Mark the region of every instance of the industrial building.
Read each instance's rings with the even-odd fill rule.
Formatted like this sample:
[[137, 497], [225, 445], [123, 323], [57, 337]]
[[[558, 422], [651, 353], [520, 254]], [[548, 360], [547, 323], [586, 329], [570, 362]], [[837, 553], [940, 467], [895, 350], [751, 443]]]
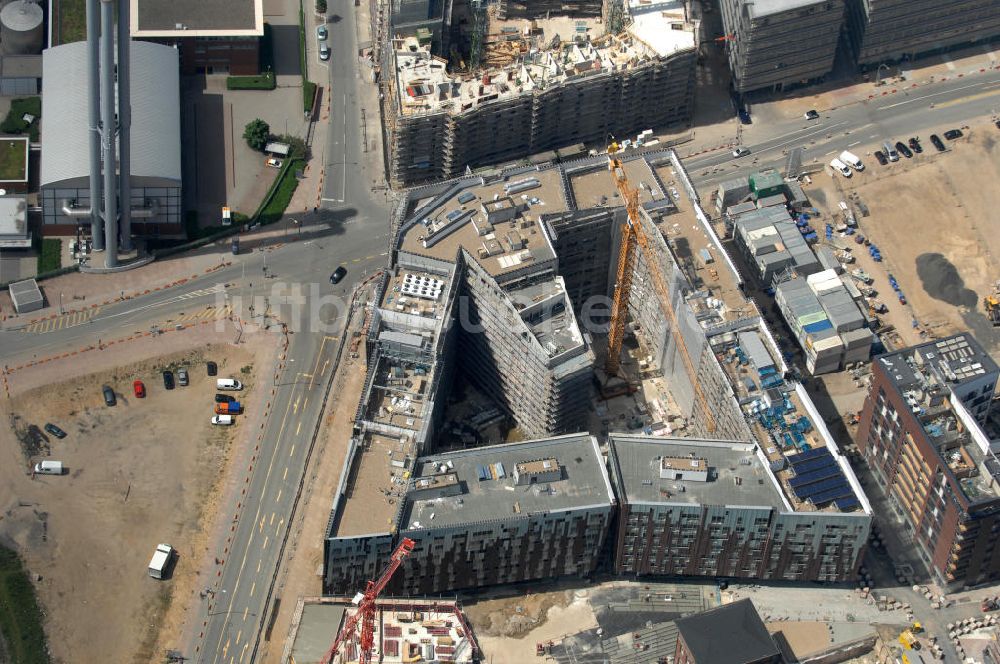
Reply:
[[45, 44], [45, 31], [44, 13], [41, 4], [27, 0], [15, 0], [4, 5], [0, 12], [0, 54], [7, 56], [18, 56], [37, 55], [41, 52]]
[[[181, 199], [181, 180], [180, 93], [176, 49], [158, 44], [130, 41], [131, 135], [128, 166], [123, 159], [122, 170], [130, 172], [128, 201], [116, 201], [122, 188], [115, 188], [121, 172], [111, 173], [112, 197], [122, 214], [130, 212], [131, 226], [122, 225], [121, 233], [148, 237], [184, 238]], [[43, 81], [42, 114], [45, 119], [45, 131], [41, 134], [42, 152], [40, 174], [40, 192], [43, 235], [75, 235], [82, 224], [89, 233], [95, 208], [101, 210], [101, 177], [91, 182], [92, 161], [88, 157], [94, 137], [86, 111], [91, 104], [88, 82], [88, 43], [76, 42], [45, 50], [43, 57]], [[103, 231], [94, 233], [96, 249], [98, 236], [103, 240]], [[113, 206], [111, 215], [117, 219], [118, 215]], [[108, 113], [114, 114], [114, 104]], [[104, 184], [109, 184], [105, 173]]]
[[872, 362], [872, 377], [857, 433], [857, 442], [893, 512], [915, 544], [915, 548], [937, 582], [952, 590], [996, 581], [1000, 576], [1000, 547], [996, 546], [1000, 527], [1000, 464], [994, 445], [982, 429], [988, 417], [1000, 369], [971, 335], [964, 333], [880, 356]]
[[780, 651], [750, 599], [742, 599], [713, 609], [680, 618], [676, 621], [678, 636], [673, 662], [677, 664], [779, 664], [784, 661]]
[[260, 41], [264, 34], [263, 0], [125, 0], [131, 4], [129, 32], [133, 38], [167, 45], [178, 49], [181, 72], [185, 75], [206, 74], [253, 75], [260, 73]]
[[689, 120], [692, 111], [698, 30], [683, 2], [672, 0], [649, 3], [633, 0], [627, 7], [633, 20], [624, 32], [551, 45], [554, 35], [541, 32], [519, 43], [503, 65], [484, 66], [470, 73], [450, 73], [447, 60], [434, 52], [432, 39], [409, 35], [393, 39], [383, 80], [386, 84], [385, 117], [388, 134], [390, 178], [395, 185], [404, 187], [463, 175], [470, 169], [512, 161], [579, 142], [604, 141], [609, 133], [622, 136]]
[[926, 0], [848, 0], [846, 15], [846, 34], [853, 56], [860, 66], [871, 69], [916, 58], [923, 55], [994, 39], [1000, 35], [1000, 4], [992, 0], [962, 0], [946, 2], [937, 2]]
[[845, 10], [843, 0], [721, 0], [720, 4], [728, 58], [733, 79], [733, 89], [739, 93], [758, 91], [779, 91], [792, 86], [805, 84], [822, 78], [832, 70]]
[[[609, 426], [606, 401], [593, 398], [611, 384], [601, 370], [611, 295], [615, 284], [624, 212], [605, 156], [586, 157], [567, 164], [523, 167], [411, 189], [395, 213], [391, 266], [380, 282], [358, 351], [368, 367], [345, 468], [335, 493], [325, 544], [324, 592], [350, 593], [376, 574], [403, 536], [418, 544], [397, 575], [397, 591], [428, 594], [481, 585], [594, 573], [599, 567], [629, 574], [654, 574], [650, 559], [632, 559], [610, 527], [615, 518], [649, 509], [665, 514], [725, 511], [766, 515], [771, 530], [802, 525], [784, 546], [745, 554], [752, 566], [723, 564], [736, 575], [807, 580], [852, 578], [872, 514], [848, 467], [843, 482], [813, 486], [813, 481], [830, 480], [842, 465], [836, 445], [803, 387], [792, 380], [776, 343], [700, 205], [700, 200], [675, 152], [663, 149], [623, 160], [622, 169], [639, 188], [639, 213], [650, 251], [637, 255], [628, 305], [630, 342], [622, 354], [621, 395], [647, 389], [628, 427], [660, 438], [739, 450], [723, 460], [748, 458], [746, 497], [712, 476], [689, 494], [703, 496], [702, 502], [660, 497], [653, 506], [627, 505], [627, 484], [613, 457], [605, 462], [590, 431], [630, 441]], [[449, 393], [460, 378], [493, 402], [475, 421], [507, 417], [528, 443], [445, 449], [450, 423]], [[681, 560], [689, 554], [660, 538], [673, 568], [700, 575], [716, 572]], [[663, 290], [656, 286], [648, 257], [654, 257]], [[811, 454], [826, 454], [799, 469]]]

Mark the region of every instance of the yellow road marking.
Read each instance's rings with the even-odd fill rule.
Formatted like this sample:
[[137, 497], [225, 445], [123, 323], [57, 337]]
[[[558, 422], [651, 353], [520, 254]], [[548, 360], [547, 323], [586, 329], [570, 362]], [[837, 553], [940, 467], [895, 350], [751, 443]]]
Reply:
[[239, 630], [236, 638], [236, 642], [237, 644], [241, 643], [242, 639], [241, 638], [242, 634], [242, 630]]
[[[240, 585], [248, 554], [252, 547], [252, 544], [255, 534], [251, 531], [249, 539], [242, 558], [234, 587], [229, 596], [229, 600], [228, 609], [225, 613], [226, 617], [223, 625], [222, 632], [224, 633], [228, 626], [229, 618], [232, 612], [235, 596]], [[279, 427], [277, 439], [281, 441], [281, 435], [284, 430], [291, 404], [289, 401]], [[272, 456], [264, 479], [265, 485], [270, 477], [273, 467], [277, 445], [272, 450]], [[261, 514], [262, 502], [258, 504], [254, 520]], [[216, 649], [213, 661], [218, 661], [218, 649]], [[220, 633], [219, 642], [221, 643], [222, 635]], [[265, 547], [269, 539], [265, 538]], [[225, 658], [225, 650], [221, 656]], [[258, 565], [258, 573], [260, 568], [260, 562]], [[253, 594], [253, 588], [250, 593]], [[295, 378], [297, 381], [298, 375]]]
[[223, 657], [224, 659], [227, 653], [228, 653], [228, 649], [230, 645], [231, 641], [230, 639], [227, 639], [226, 643], [223, 648]]
[[935, 104], [934, 107], [936, 109], [967, 103], [967, 102], [995, 95], [1000, 94], [1000, 89], [992, 90], [971, 95], [957, 99]]
[[299, 401], [299, 397], [297, 397], [293, 405], [293, 406], [292, 410], [293, 414], [297, 414]]
[[261, 532], [265, 521], [265, 517], [261, 517], [261, 519], [259, 525], [258, 531]]

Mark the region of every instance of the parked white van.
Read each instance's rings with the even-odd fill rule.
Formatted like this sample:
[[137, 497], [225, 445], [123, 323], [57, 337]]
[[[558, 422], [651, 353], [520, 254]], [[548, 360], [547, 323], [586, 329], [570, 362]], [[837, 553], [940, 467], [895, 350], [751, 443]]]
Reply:
[[215, 425], [228, 426], [233, 425], [235, 421], [233, 415], [223, 414], [218, 415], [214, 415], [211, 420], [212, 424]]
[[163, 579], [169, 566], [173, 556], [173, 548], [170, 544], [161, 543], [157, 547], [149, 564], [148, 571], [150, 577], [157, 579]]
[[847, 164], [856, 171], [860, 172], [864, 170], [864, 166], [860, 159], [857, 156], [850, 152], [845, 150], [839, 154], [839, 160]]
[[217, 381], [217, 389], [222, 390], [232, 390], [237, 391], [243, 389], [243, 384], [238, 380], [231, 378], [219, 378]]
[[844, 177], [852, 177], [852, 170], [843, 162], [839, 159], [834, 158], [829, 165], [835, 170], [840, 172]]
[[63, 463], [60, 461], [46, 460], [35, 464], [34, 469], [34, 473], [39, 474], [58, 475], [62, 475], [64, 471]]

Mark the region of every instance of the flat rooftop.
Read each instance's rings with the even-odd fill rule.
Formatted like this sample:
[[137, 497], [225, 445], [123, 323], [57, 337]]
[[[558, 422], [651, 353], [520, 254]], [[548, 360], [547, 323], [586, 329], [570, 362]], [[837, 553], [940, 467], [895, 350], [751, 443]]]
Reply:
[[751, 18], [756, 17], [762, 17], [800, 9], [814, 5], [825, 4], [826, 0], [746, 0], [739, 4], [748, 6]]
[[[459, 249], [464, 247], [493, 276], [520, 269], [530, 264], [554, 259], [555, 254], [538, 216], [547, 213], [565, 211], [567, 206], [563, 196], [559, 169], [549, 168], [506, 178], [489, 184], [470, 188], [432, 201], [429, 209], [421, 209], [421, 217], [400, 233], [399, 249], [406, 252], [454, 262]], [[506, 214], [498, 213], [487, 206], [503, 198], [508, 198], [516, 209]]]
[[[457, 494], [440, 497], [419, 498], [407, 497], [402, 523], [404, 530], [441, 527], [593, 506], [607, 506], [615, 503], [603, 457], [596, 439], [588, 434], [574, 434], [555, 438], [479, 448], [424, 457], [417, 460], [413, 476], [415, 482], [438, 475], [455, 475], [459, 485]], [[552, 458], [558, 465], [541, 478], [520, 484], [514, 479], [518, 464]]]
[[[397, 81], [397, 109], [403, 116], [442, 112], [457, 115], [498, 100], [510, 99], [570, 82], [579, 77], [636, 68], [680, 50], [692, 49], [696, 47], [695, 25], [686, 22], [683, 5], [679, 0], [651, 3], [632, 0], [628, 9], [634, 16], [633, 27], [617, 35], [606, 35], [597, 40], [578, 43], [565, 40], [570, 35], [559, 35], [563, 41], [555, 48], [517, 47], [519, 56], [505, 66], [486, 68], [474, 74], [455, 75], [448, 73], [446, 59], [431, 54], [429, 45], [420, 45], [415, 37], [393, 39], [394, 68]], [[543, 35], [540, 43], [549, 44], [555, 35]], [[510, 37], [520, 40], [519, 33], [512, 33]]]
[[399, 502], [404, 494], [413, 460], [415, 447], [411, 439], [390, 437], [368, 431], [363, 436], [353, 474], [349, 481], [341, 514], [332, 537], [348, 537], [391, 531]]
[[710, 308], [724, 321], [757, 315], [739, 287], [739, 279], [726, 262], [726, 256], [719, 249], [695, 213], [693, 205], [683, 190], [669, 161], [655, 168], [656, 173], [674, 202], [676, 213], [651, 217], [671, 248], [681, 267], [697, 291], [707, 291], [716, 302], [688, 300], [692, 307], [699, 314]]
[[561, 278], [557, 277], [507, 291], [508, 295], [515, 303], [515, 307], [520, 309], [522, 319], [551, 357], [558, 355], [583, 345], [583, 338], [572, 312], [572, 305], [565, 292], [565, 287]]
[[901, 391], [924, 385], [929, 380], [935, 383], [951, 385], [959, 385], [967, 380], [997, 372], [998, 368], [997, 364], [972, 336], [967, 334], [960, 334], [934, 341], [880, 356], [877, 361], [882, 364], [887, 374]]
[[684, 2], [680, 0], [663, 0], [659, 1], [641, 0], [629, 0], [627, 4], [632, 23], [627, 30], [637, 40], [659, 56], [667, 56], [678, 51], [696, 47], [695, 29], [688, 21]]
[[[757, 506], [785, 509], [782, 498], [755, 452], [755, 444], [730, 441], [715, 441], [691, 438], [651, 437], [612, 433], [610, 435], [625, 494], [622, 499], [631, 503], [667, 503], [680, 504]], [[663, 458], [691, 458], [691, 454], [696, 459], [703, 459], [708, 468], [708, 481], [682, 480], [662, 476], [661, 465]]]
[[135, 37], [169, 36], [174, 37], [223, 36], [263, 36], [263, 0], [131, 0], [130, 33]]
[[400, 313], [436, 319], [440, 319], [444, 312], [444, 297], [448, 287], [448, 277], [407, 268], [399, 267], [396, 273], [390, 276], [380, 304], [383, 309]]
[[[606, 161], [587, 169], [568, 173], [569, 182], [578, 208], [583, 209], [598, 207], [618, 207], [624, 204], [621, 199], [614, 180], [609, 172], [608, 165]], [[633, 159], [623, 162], [623, 167], [632, 186], [639, 189], [639, 204], [643, 205], [656, 201], [670, 200], [669, 193], [662, 191], [648, 163], [643, 159]]]

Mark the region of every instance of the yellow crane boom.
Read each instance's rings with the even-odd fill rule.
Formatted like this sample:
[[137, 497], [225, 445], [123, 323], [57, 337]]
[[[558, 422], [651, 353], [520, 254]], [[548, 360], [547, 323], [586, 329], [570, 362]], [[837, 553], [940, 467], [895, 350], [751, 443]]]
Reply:
[[642, 227], [639, 212], [638, 191], [630, 185], [621, 160], [613, 156], [618, 146], [613, 142], [609, 150], [609, 169], [626, 208], [627, 218], [622, 230], [622, 238], [608, 339], [608, 354], [606, 362], [606, 373], [610, 376], [618, 375], [634, 268], [636, 244], [640, 247], [646, 260], [662, 308], [666, 313], [671, 325], [672, 335], [681, 352], [681, 357], [695, 393], [696, 400], [706, 419], [706, 427], [709, 432], [715, 432], [716, 423], [707, 399], [698, 380], [697, 371], [684, 339], [657, 256]]

